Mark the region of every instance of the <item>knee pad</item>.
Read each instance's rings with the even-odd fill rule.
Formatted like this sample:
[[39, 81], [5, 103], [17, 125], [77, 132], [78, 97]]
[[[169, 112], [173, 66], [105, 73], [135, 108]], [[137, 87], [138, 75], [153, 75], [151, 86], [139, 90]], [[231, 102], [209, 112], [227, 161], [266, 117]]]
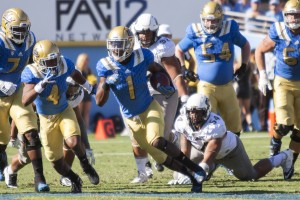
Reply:
[[165, 151], [167, 147], [167, 141], [162, 137], [157, 138], [154, 142], [153, 140], [152, 146], [162, 151]]
[[285, 136], [290, 132], [288, 131], [292, 131], [294, 127], [294, 125], [289, 125], [291, 126], [281, 124], [277, 124], [277, 122], [274, 126], [274, 129], [277, 134], [281, 136]]
[[300, 131], [296, 129], [293, 129], [291, 136], [290, 135], [291, 140], [296, 141], [294, 142], [300, 143]]
[[22, 135], [25, 146], [25, 149], [28, 151], [32, 150], [36, 150], [42, 147], [40, 139], [37, 131], [35, 130], [33, 130], [29, 132]]

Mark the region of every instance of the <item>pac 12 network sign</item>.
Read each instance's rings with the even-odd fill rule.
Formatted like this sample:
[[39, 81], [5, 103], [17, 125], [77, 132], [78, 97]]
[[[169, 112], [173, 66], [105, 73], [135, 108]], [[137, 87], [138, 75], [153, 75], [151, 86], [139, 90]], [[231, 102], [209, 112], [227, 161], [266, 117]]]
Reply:
[[7, 9], [13, 7], [18, 7], [24, 10], [28, 15], [32, 23], [31, 30], [34, 31], [38, 39], [48, 39], [59, 42], [79, 42], [104, 41], [111, 28], [119, 25], [128, 26], [135, 21], [138, 16], [143, 13], [150, 13], [156, 17], [159, 23], [166, 23], [171, 25], [174, 38], [179, 38], [183, 37], [186, 28], [189, 23], [195, 22], [199, 22], [199, 15], [204, 3], [208, 1], [190, 0], [183, 1], [181, 0], [96, 0], [34, 0], [19, 1], [3, 0], [0, 10], [1, 14]]

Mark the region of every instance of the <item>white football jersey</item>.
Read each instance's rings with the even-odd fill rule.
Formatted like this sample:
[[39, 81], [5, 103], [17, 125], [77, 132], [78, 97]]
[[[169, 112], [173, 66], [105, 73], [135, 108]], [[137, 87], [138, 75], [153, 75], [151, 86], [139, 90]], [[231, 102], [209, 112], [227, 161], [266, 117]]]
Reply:
[[191, 143], [196, 149], [201, 150], [204, 145], [212, 139], [217, 138], [223, 138], [221, 147], [215, 159], [220, 159], [224, 157], [229, 153], [235, 148], [237, 144], [235, 136], [231, 131], [227, 131], [225, 124], [221, 117], [215, 114], [216, 113], [211, 113], [208, 119], [201, 128], [200, 130], [194, 131], [189, 122], [186, 115], [182, 114], [179, 116], [177, 118], [174, 126], [176, 131], [184, 135]]

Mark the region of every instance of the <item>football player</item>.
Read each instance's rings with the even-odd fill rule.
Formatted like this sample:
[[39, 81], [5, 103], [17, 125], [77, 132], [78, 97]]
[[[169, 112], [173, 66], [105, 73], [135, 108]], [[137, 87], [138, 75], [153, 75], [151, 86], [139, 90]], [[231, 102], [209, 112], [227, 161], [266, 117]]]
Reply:
[[72, 108], [68, 103], [66, 93], [68, 86], [66, 80], [69, 75], [86, 90], [93, 95], [95, 89], [89, 84], [79, 71], [75, 70], [75, 66], [72, 61], [62, 56], [58, 47], [52, 42], [48, 40], [42, 40], [35, 44], [33, 51], [33, 59], [34, 63], [26, 66], [22, 73], [22, 82], [25, 84], [22, 99], [22, 103], [26, 106], [34, 101], [40, 121], [40, 134], [46, 157], [52, 164], [55, 170], [61, 175], [69, 178], [72, 184], [71, 193], [81, 193], [82, 181], [80, 177], [74, 173], [70, 166], [66, 162], [63, 156], [63, 140], [65, 140], [66, 145], [73, 150], [78, 159], [83, 170], [88, 177], [91, 183], [95, 185], [99, 184], [99, 177], [96, 171], [88, 161], [86, 154], [81, 145], [81, 140], [80, 131], [76, 117]]
[[[20, 136], [13, 120], [11, 123], [11, 139], [9, 145], [18, 149], [18, 155], [15, 155], [12, 160], [12, 164], [8, 166], [4, 169], [5, 180], [7, 187], [12, 188], [17, 188], [17, 172], [27, 164], [29, 163], [29, 158], [25, 148], [23, 138]], [[68, 84], [68, 89], [66, 93], [68, 101], [71, 105], [76, 115], [77, 120], [80, 128], [82, 144], [85, 149], [87, 157], [91, 165], [95, 165], [95, 158], [92, 150], [89, 143], [83, 118], [78, 107], [79, 104], [82, 100], [84, 96], [83, 89], [80, 85], [75, 82], [70, 76], [66, 80]], [[64, 143], [64, 157], [68, 165], [72, 166], [75, 156], [72, 150]], [[66, 177], [62, 176], [60, 180], [61, 185], [70, 187], [72, 185], [70, 180]], [[19, 162], [19, 160], [23, 161], [25, 162]]]
[[[238, 24], [233, 20], [225, 21], [221, 6], [217, 3], [211, 1], [204, 5], [200, 18], [200, 23], [192, 23], [187, 27], [185, 36], [176, 46], [175, 52], [181, 63], [181, 65], [184, 65], [184, 52], [188, 51], [190, 48], [194, 48], [196, 60], [197, 60], [197, 74], [200, 80], [198, 84], [197, 92], [204, 94], [208, 97], [211, 103], [213, 112], [220, 113], [225, 122], [228, 129], [239, 136], [242, 129], [241, 122], [241, 114], [237, 98], [233, 86], [233, 77], [240, 79], [246, 70], [250, 54], [250, 46], [246, 38], [240, 33]], [[235, 72], [233, 71], [234, 53], [234, 45], [241, 47], [241, 57], [242, 65]]]
[[[270, 144], [271, 147], [270, 154], [275, 156], [280, 151], [281, 145], [281, 139], [291, 131], [291, 140], [289, 146], [289, 148], [293, 150], [294, 154], [293, 162], [295, 163], [300, 151], [300, 80], [300, 63], [299, 50], [300, 46], [299, 42], [300, 30], [300, 0], [289, 0], [285, 5], [283, 10], [284, 18], [284, 22], [275, 22], [270, 28], [269, 33], [256, 49], [255, 58], [259, 72], [259, 88], [265, 96], [267, 89], [271, 90], [272, 86], [267, 77], [266, 71], [264, 54], [270, 51], [274, 51], [277, 59], [275, 67], [275, 76], [273, 84], [274, 90], [273, 95], [275, 107], [276, 119], [276, 123], [274, 126], [275, 133], [272, 138]], [[294, 172], [294, 166], [291, 170], [284, 174], [284, 178], [287, 180], [293, 176]]]
[[[34, 170], [35, 177], [34, 178], [36, 192], [45, 192], [50, 190], [50, 189], [46, 182], [43, 172], [43, 168], [40, 139], [38, 134], [37, 119], [36, 115], [33, 110], [32, 106], [22, 106], [22, 95], [23, 87], [21, 83], [21, 72], [30, 60], [34, 46], [36, 41], [34, 33], [30, 31], [31, 23], [26, 13], [22, 10], [18, 8], [12, 8], [4, 11], [2, 18], [2, 23], [0, 35], [0, 50], [1, 54], [0, 59], [0, 111], [0, 180], [4, 181], [3, 171], [7, 165], [7, 158], [5, 150], [10, 139], [10, 129], [9, 116], [15, 122], [23, 141], [25, 142], [25, 148], [29, 157], [29, 159], [25, 162], [31, 162]], [[24, 162], [22, 159], [16, 162]], [[13, 169], [9, 168], [10, 172]]]
[[[171, 39], [162, 36], [158, 38], [157, 34], [159, 26], [157, 19], [151, 14], [146, 13], [139, 16], [135, 22], [131, 25], [131, 29], [135, 36], [135, 42], [136, 40], [135, 48], [140, 48], [140, 47], [149, 49], [154, 55], [155, 62], [161, 65], [170, 78], [170, 82], [175, 86], [175, 93], [170, 96], [164, 96], [161, 92], [156, 90], [148, 83], [150, 93], [158, 103], [162, 106], [164, 113], [164, 119], [165, 123], [164, 136], [167, 140], [171, 141], [175, 139], [171, 132], [175, 119], [176, 109], [178, 105], [178, 95], [182, 104], [186, 102], [188, 95], [187, 86], [182, 76], [179, 63], [175, 55], [175, 44]], [[140, 183], [148, 181], [144, 173], [146, 172], [148, 177], [152, 177], [152, 172], [146, 152], [139, 147], [134, 139], [132, 139], [133, 151], [138, 170], [138, 176], [133, 179], [132, 183]], [[155, 166], [158, 171], [163, 171], [163, 166], [156, 163]]]
[[211, 171], [212, 173], [217, 165], [222, 165], [231, 170], [234, 176], [240, 180], [256, 180], [264, 176], [268, 173], [275, 167], [281, 166], [284, 173], [290, 170], [293, 158], [291, 149], [280, 152], [274, 156], [260, 160], [253, 166], [246, 152], [241, 140], [237, 135], [230, 131], [228, 131], [224, 122], [220, 116], [212, 112], [209, 100], [207, 97], [201, 94], [193, 94], [188, 99], [185, 107], [183, 107], [181, 114], [176, 120], [175, 125], [175, 130], [181, 134], [181, 143], [185, 143], [183, 151], [185, 154], [201, 166], [206, 172], [209, 178]]
[[[147, 72], [148, 68], [153, 74], [156, 71], [161, 71], [162, 67], [154, 62], [154, 55], [150, 50], [143, 48], [133, 50], [134, 44], [134, 35], [127, 27], [121, 26], [117, 26], [111, 30], [108, 36], [107, 43], [107, 48], [109, 56], [99, 60], [96, 68], [100, 81], [96, 95], [96, 103], [100, 106], [104, 105], [108, 98], [111, 90], [118, 102], [126, 123], [131, 131], [132, 136], [140, 147], [152, 156], [157, 163], [162, 164], [171, 169], [182, 173], [191, 178], [193, 185], [192, 192], [202, 192], [202, 182], [206, 175], [202, 168], [197, 165], [190, 160], [172, 143], [165, 139], [163, 134], [164, 130], [164, 125], [163, 110], [159, 104], [150, 94], [147, 83]], [[160, 86], [161, 93], [166, 96], [170, 96], [175, 91], [165, 86]]]

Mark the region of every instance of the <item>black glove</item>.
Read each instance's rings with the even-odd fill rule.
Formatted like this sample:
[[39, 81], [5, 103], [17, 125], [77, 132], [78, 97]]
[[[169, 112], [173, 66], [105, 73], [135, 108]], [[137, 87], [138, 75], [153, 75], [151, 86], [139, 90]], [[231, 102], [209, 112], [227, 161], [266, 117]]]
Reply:
[[195, 82], [198, 80], [198, 75], [194, 73], [194, 72], [189, 70], [185, 70], [184, 73], [183, 78], [184, 76], [184, 79], [188, 81]]
[[247, 69], [247, 64], [243, 63], [242, 64], [239, 69], [238, 68], [234, 74], [234, 79], [237, 81], [241, 80], [245, 74]]

